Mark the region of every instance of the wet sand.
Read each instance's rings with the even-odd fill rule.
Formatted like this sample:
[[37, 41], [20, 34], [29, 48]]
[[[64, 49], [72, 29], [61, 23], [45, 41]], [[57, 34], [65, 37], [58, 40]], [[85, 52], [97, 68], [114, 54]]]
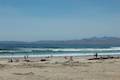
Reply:
[[54, 57], [52, 58], [48, 58], [48, 61], [44, 61], [42, 62], [41, 63], [40, 58], [33, 58], [29, 59], [33, 62], [26, 62], [22, 60], [24, 59], [20, 59], [20, 62], [11, 62], [13, 63], [8, 62], [8, 59], [0, 59], [0, 80], [120, 80], [120, 59], [116, 59], [98, 60], [88, 60], [88, 58], [75, 57], [74, 56], [73, 61], [69, 61], [69, 59], [64, 59], [64, 57]]

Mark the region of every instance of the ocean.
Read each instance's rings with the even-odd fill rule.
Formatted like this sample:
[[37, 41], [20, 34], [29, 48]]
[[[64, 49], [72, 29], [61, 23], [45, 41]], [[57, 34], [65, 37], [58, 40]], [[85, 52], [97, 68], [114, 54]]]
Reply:
[[22, 57], [26, 56], [33, 57], [41, 57], [56, 56], [91, 56], [95, 54], [96, 53], [98, 53], [100, 55], [120, 55], [120, 47], [116, 47], [100, 48], [92, 48], [88, 47], [90, 48], [12, 48], [0, 49], [0, 58], [15, 57]]

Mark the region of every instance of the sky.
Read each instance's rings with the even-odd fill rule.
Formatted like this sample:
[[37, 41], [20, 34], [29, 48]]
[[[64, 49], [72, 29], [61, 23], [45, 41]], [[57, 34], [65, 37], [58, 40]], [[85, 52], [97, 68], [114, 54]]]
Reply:
[[120, 37], [120, 0], [0, 0], [0, 41], [30, 41], [49, 40], [66, 40], [79, 39], [93, 37], [98, 36], [96, 37], [109, 36]]

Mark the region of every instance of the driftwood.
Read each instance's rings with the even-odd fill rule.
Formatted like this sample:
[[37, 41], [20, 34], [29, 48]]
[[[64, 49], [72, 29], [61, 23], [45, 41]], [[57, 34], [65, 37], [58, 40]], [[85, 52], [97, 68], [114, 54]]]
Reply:
[[112, 59], [119, 59], [120, 57], [107, 56], [108, 57], [104, 57], [94, 58], [87, 59], [90, 60], [99, 60]]
[[47, 59], [42, 59], [39, 61], [47, 61]]
[[26, 59], [26, 60], [23, 61], [27, 62], [32, 62], [30, 60]]

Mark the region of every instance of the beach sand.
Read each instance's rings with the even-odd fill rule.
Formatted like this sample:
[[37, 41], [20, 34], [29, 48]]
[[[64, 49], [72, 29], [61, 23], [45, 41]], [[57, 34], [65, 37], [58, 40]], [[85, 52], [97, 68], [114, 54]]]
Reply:
[[116, 59], [98, 60], [88, 60], [87, 58], [75, 57], [74, 56], [73, 61], [69, 61], [64, 59], [64, 57], [52, 57], [54, 58], [49, 58], [48, 61], [44, 61], [44, 62], [39, 61], [40, 59], [41, 58], [30, 59], [34, 61], [32, 62], [24, 62], [21, 58], [20, 62], [14, 62], [12, 63], [8, 62], [8, 59], [0, 59], [0, 80], [120, 80], [120, 59]]

